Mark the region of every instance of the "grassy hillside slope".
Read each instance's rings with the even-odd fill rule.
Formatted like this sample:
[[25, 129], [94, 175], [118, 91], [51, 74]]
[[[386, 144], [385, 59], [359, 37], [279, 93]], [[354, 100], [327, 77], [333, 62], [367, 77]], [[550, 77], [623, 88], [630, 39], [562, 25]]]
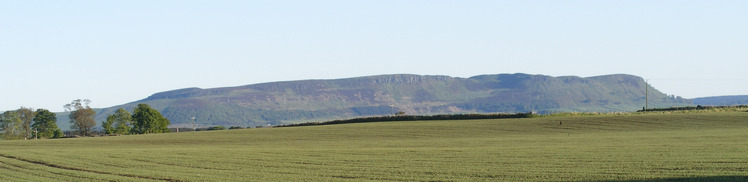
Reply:
[[720, 96], [710, 97], [694, 98], [693, 100], [694, 104], [699, 105], [723, 106], [736, 105], [748, 105], [748, 95], [736, 95], [734, 96]]
[[233, 126], [252, 126], [270, 124], [276, 125], [302, 122], [352, 118], [356, 117], [390, 115], [398, 111], [403, 111], [409, 114], [420, 114], [522, 112], [537, 112], [541, 113], [581, 111], [582, 112], [633, 111], [641, 109], [645, 104], [645, 87], [649, 87], [649, 103], [651, 107], [685, 106], [692, 103], [688, 100], [666, 95], [645, 84], [643, 79], [637, 76], [618, 74], [584, 78], [571, 76], [561, 77], [521, 74], [501, 74], [460, 78], [443, 76], [399, 75], [385, 75], [329, 80], [307, 80], [256, 84], [243, 86], [207, 89], [190, 88], [158, 93], [140, 101], [114, 107], [101, 109], [96, 121], [103, 121], [106, 116], [119, 108], [131, 110], [139, 103], [146, 103], [159, 110], [175, 124], [192, 122], [191, 118], [195, 116], [198, 124]]
[[523, 119], [449, 121], [419, 121], [349, 124], [285, 128], [253, 129], [207, 132], [157, 134], [147, 135], [28, 141], [0, 141], [0, 181], [60, 181], [353, 181], [653, 181], [668, 180], [741, 181], [748, 180], [748, 139], [748, 112], [690, 112], [692, 113], [573, 116], [559, 116]]

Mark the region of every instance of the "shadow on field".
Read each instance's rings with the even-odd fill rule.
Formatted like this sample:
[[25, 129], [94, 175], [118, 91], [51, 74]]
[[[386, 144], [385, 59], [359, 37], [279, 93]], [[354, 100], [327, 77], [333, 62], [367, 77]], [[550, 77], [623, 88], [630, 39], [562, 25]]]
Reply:
[[648, 179], [636, 180], [612, 180], [600, 181], [603, 182], [743, 182], [748, 181], [748, 176], [713, 176], [711, 177], [691, 177], [669, 178]]

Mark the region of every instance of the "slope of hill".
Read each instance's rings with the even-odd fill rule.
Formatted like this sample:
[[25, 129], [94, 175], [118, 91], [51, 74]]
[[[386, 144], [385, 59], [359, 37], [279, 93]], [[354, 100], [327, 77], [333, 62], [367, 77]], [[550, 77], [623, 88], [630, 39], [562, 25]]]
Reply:
[[748, 95], [738, 95], [734, 96], [723, 96], [707, 97], [697, 98], [693, 99], [694, 104], [701, 105], [717, 105], [721, 106], [732, 105], [748, 105]]
[[[637, 76], [619, 74], [584, 78], [571, 76], [555, 77], [541, 75], [513, 74], [484, 75], [465, 78], [443, 76], [426, 76], [401, 74], [362, 77], [330, 80], [308, 80], [267, 83], [210, 89], [188, 88], [158, 93], [139, 101], [100, 110], [96, 121], [104, 120], [105, 116], [120, 108], [131, 110], [139, 103], [146, 103], [159, 110], [175, 124], [192, 123], [191, 118], [196, 116], [196, 122], [205, 125], [227, 125], [250, 126], [272, 124], [282, 124], [392, 114], [398, 111], [403, 111], [409, 114], [480, 113], [511, 112], [537, 112], [541, 113], [578, 111], [585, 112], [599, 112], [632, 111], [640, 109], [645, 105], [645, 81]], [[662, 107], [692, 105], [691, 101], [661, 93], [649, 86], [649, 107]]]

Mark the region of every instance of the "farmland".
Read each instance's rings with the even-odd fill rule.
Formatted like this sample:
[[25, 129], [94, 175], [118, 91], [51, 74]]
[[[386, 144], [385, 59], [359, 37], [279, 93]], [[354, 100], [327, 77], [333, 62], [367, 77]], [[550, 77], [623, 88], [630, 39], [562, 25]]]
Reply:
[[659, 181], [663, 180], [684, 181], [744, 181], [748, 179], [748, 112], [685, 112], [555, 116], [517, 119], [442, 121], [412, 121], [277, 128], [101, 137], [18, 141], [0, 141], [0, 181]]

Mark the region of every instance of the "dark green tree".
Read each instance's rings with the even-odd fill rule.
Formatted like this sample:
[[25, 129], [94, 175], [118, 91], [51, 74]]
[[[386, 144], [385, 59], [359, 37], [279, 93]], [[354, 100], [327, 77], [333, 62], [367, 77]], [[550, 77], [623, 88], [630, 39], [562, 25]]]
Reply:
[[152, 108], [146, 104], [138, 104], [132, 115], [133, 124], [132, 133], [142, 134], [153, 133], [164, 133], [169, 132], [168, 126], [171, 122], [169, 120], [161, 115], [160, 112]]
[[84, 136], [88, 136], [92, 135], [92, 130], [96, 123], [94, 118], [97, 113], [90, 107], [88, 105], [91, 101], [87, 99], [82, 100], [78, 99], [64, 106], [67, 112], [71, 112], [69, 116], [71, 124], [71, 129], [77, 130], [79, 135]]
[[36, 132], [36, 136], [40, 138], [58, 138], [62, 136], [55, 137], [55, 132], [61, 132], [59, 128], [56, 123], [57, 121], [56, 114], [45, 109], [37, 109], [34, 113], [35, 117], [33, 119], [34, 123], [32, 125], [32, 129]]
[[64, 133], [59, 129], [58, 129], [54, 131], [53, 134], [53, 138], [60, 138], [64, 137]]
[[31, 127], [34, 116], [34, 111], [30, 108], [29, 108], [22, 107], [17, 110], [16, 111], [17, 115], [21, 121], [20, 132], [21, 130], [21, 137], [25, 139], [32, 138], [33, 138], [33, 134], [32, 129]]
[[4, 111], [0, 116], [0, 129], [3, 133], [4, 138], [9, 139], [16, 139], [19, 132], [17, 131], [21, 125], [22, 121], [21, 120], [16, 112], [17, 111]]
[[107, 120], [104, 122], [102, 124], [107, 134], [126, 134], [130, 133], [132, 122], [132, 117], [129, 112], [124, 109], [120, 108], [113, 114], [108, 115]]
[[115, 130], [112, 126], [115, 121], [113, 115], [109, 114], [111, 115], [108, 115], [107, 120], [102, 122], [102, 124], [101, 124], [104, 129], [104, 132], [107, 134], [114, 134]]

